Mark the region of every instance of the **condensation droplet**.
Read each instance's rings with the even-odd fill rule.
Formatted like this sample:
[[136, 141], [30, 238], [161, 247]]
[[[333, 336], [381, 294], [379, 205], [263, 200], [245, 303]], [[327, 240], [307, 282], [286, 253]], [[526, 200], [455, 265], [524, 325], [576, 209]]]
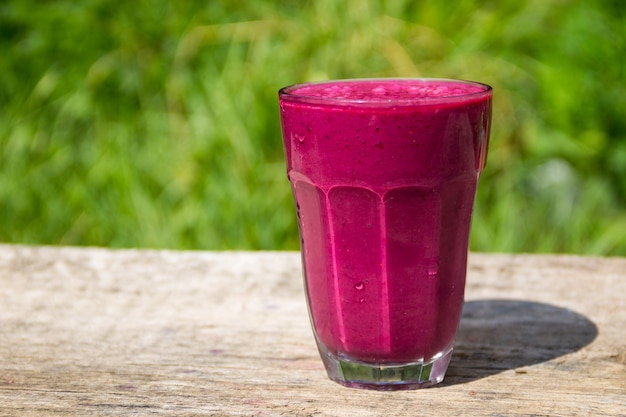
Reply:
[[428, 264], [427, 272], [429, 277], [434, 277], [438, 275], [439, 269], [439, 263], [437, 261], [433, 261]]
[[355, 284], [354, 287], [356, 290], [360, 290], [359, 291], [364, 289], [364, 284], [363, 282], [359, 282]]

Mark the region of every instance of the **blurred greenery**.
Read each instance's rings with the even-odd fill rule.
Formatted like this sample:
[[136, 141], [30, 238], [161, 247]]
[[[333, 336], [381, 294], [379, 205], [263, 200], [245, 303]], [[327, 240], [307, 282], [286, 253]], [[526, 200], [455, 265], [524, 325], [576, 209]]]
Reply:
[[470, 247], [476, 251], [539, 252], [626, 255], [626, 12], [620, 0], [568, 0], [345, 1], [335, 0], [235, 2], [221, 1], [4, 0], [0, 5], [0, 241], [34, 244], [196, 249], [298, 249], [298, 239], [293, 206], [284, 167], [277, 108], [277, 89], [285, 85], [314, 80], [363, 77], [447, 77], [477, 80], [493, 85], [495, 92], [493, 130], [487, 169], [480, 181]]

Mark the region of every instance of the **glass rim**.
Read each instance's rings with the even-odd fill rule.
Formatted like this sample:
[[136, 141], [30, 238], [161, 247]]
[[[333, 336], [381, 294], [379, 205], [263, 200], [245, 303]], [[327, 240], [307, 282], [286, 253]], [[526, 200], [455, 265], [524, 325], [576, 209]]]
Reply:
[[[355, 78], [317, 81], [293, 84], [279, 89], [279, 98], [283, 100], [309, 104], [313, 104], [356, 107], [381, 106], [387, 107], [404, 106], [420, 106], [447, 103], [455, 103], [479, 100], [492, 96], [493, 90], [490, 85], [479, 82], [461, 79], [418, 77], [381, 77], [379, 78]], [[378, 97], [362, 98], [326, 97], [293, 92], [299, 88], [329, 84], [348, 84], [362, 82], [391, 82], [407, 82], [415, 81], [420, 82], [439, 82], [453, 84], [461, 84], [479, 86], [481, 90], [468, 93], [427, 97], [377, 98]]]

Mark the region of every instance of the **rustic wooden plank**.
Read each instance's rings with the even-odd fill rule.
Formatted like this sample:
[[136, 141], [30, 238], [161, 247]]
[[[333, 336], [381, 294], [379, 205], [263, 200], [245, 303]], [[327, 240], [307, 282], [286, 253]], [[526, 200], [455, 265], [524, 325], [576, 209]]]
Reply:
[[457, 415], [461, 416], [626, 415], [626, 259], [565, 256], [471, 254], [466, 306], [455, 353], [446, 380], [439, 386], [418, 391], [380, 392], [347, 389], [327, 380], [314, 346], [303, 297], [298, 254], [287, 252], [189, 252], [0, 246], [0, 416], [74, 415], [79, 416], [156, 415], [179, 416], [374, 416]]

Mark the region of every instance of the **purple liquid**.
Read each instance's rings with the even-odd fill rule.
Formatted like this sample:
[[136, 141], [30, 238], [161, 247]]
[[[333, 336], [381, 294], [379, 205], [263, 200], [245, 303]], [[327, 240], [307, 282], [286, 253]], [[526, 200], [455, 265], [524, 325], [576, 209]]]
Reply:
[[491, 90], [481, 84], [434, 80], [355, 80], [297, 86], [281, 91], [281, 116], [288, 172], [298, 209], [306, 287], [313, 326], [320, 349], [335, 356], [368, 363], [395, 364], [432, 360], [451, 350], [459, 322], [464, 294], [469, 229], [477, 179], [485, 164], [491, 106]]

